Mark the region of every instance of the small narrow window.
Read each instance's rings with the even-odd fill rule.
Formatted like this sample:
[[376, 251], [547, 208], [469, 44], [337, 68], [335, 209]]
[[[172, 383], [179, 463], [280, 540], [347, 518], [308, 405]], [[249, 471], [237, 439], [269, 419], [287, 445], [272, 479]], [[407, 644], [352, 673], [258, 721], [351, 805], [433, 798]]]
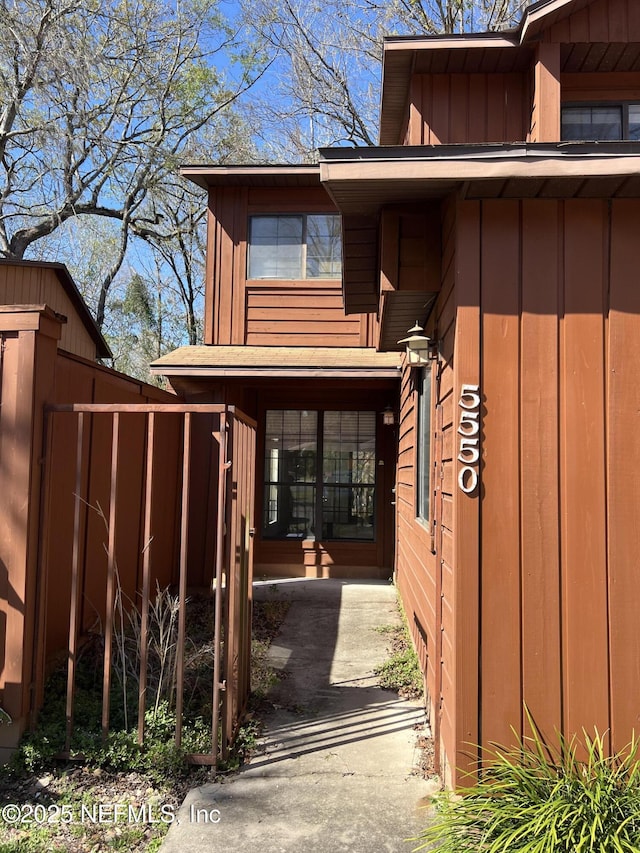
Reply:
[[248, 267], [247, 274], [249, 279], [273, 279], [290, 280], [339, 278], [341, 274], [341, 239], [340, 216], [332, 214], [298, 214], [294, 215], [267, 215], [251, 216], [249, 226]]
[[430, 524], [431, 498], [431, 437], [432, 433], [431, 424], [431, 365], [422, 368], [418, 388], [417, 434], [416, 501], [416, 516], [426, 523]]
[[324, 539], [349, 539], [374, 540], [376, 458], [375, 453], [376, 445], [375, 412], [325, 412], [323, 422], [323, 478], [322, 511], [323, 521], [322, 534]]
[[335, 278], [341, 276], [341, 235], [339, 217], [332, 215], [308, 215], [307, 219], [306, 246], [306, 278]]

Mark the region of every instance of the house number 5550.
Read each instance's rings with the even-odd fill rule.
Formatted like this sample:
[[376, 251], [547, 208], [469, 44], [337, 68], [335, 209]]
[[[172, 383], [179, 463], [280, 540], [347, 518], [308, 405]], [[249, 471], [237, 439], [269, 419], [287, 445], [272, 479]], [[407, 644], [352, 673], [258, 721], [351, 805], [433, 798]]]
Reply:
[[458, 432], [460, 436], [458, 460], [463, 465], [458, 474], [458, 485], [465, 494], [472, 494], [478, 486], [478, 473], [477, 466], [480, 458], [479, 445], [479, 439], [480, 425], [479, 421], [480, 407], [479, 385], [463, 384], [459, 401], [460, 417]]

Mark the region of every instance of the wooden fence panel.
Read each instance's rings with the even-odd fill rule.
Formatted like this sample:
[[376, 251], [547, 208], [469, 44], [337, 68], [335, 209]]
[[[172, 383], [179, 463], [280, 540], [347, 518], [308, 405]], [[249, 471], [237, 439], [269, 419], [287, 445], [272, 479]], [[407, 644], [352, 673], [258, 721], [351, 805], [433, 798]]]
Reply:
[[[73, 449], [75, 458], [63, 460], [72, 473], [60, 481], [48, 474], [44, 530], [51, 530], [51, 515], [60, 503], [73, 506], [68, 561], [53, 565], [51, 536], [43, 544], [41, 576], [43, 590], [56, 590], [56, 594], [44, 595], [43, 617], [51, 616], [53, 607], [67, 615], [67, 638], [63, 647], [68, 661], [65, 754], [72, 749], [77, 662], [84, 646], [102, 637], [102, 731], [105, 738], [110, 728], [110, 700], [114, 662], [122, 644], [122, 620], [135, 610], [140, 612], [138, 698], [130, 717], [137, 717], [139, 742], [143, 743], [150, 637], [150, 610], [162, 578], [177, 587], [176, 716], [176, 746], [182, 743], [185, 706], [185, 651], [187, 640], [187, 592], [191, 536], [206, 534], [189, 520], [192, 503], [191, 474], [203, 460], [194, 458], [194, 422], [202, 418], [216, 452], [209, 453], [219, 485], [216, 507], [225, 508], [216, 521], [208, 517], [206, 527], [215, 529], [215, 622], [214, 626], [212, 743], [210, 753], [190, 756], [196, 762], [216, 765], [220, 746], [226, 753], [236, 731], [250, 688], [253, 485], [255, 466], [255, 424], [232, 408], [210, 405], [108, 403], [58, 406], [49, 409], [50, 435], [66, 439], [57, 447], [54, 438], [49, 444], [47, 471], [59, 469], [57, 450]], [[96, 573], [86, 533], [92, 514], [101, 522], [104, 571]], [[43, 632], [36, 696], [44, 696], [45, 662], [53, 663], [58, 648], [46, 643], [59, 635]], [[107, 497], [97, 512], [89, 498], [93, 484], [106, 481]], [[80, 618], [90, 587], [93, 612], [99, 614], [94, 624]], [[225, 694], [221, 738], [218, 734], [220, 694]], [[57, 495], [60, 483], [70, 486], [69, 495]], [[181, 475], [166, 477], [165, 469], [175, 470], [177, 460]], [[136, 464], [130, 464], [133, 449], [140, 456]], [[62, 421], [66, 429], [56, 432], [57, 421]], [[58, 583], [70, 574], [70, 583]], [[110, 441], [105, 452], [105, 435]], [[172, 542], [170, 532], [178, 533]]]

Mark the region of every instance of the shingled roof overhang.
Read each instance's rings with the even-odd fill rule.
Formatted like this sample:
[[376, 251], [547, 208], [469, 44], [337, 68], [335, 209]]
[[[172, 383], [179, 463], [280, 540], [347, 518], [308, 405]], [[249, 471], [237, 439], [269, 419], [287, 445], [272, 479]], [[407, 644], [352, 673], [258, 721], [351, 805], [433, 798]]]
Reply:
[[152, 374], [170, 377], [181, 377], [219, 379], [247, 378], [256, 379], [296, 378], [335, 379], [398, 379], [401, 362], [398, 354], [378, 352], [373, 348], [340, 347], [232, 346], [188, 346], [179, 348], [155, 361], [150, 365]]
[[364, 239], [376, 245], [380, 210], [385, 206], [444, 198], [453, 193], [468, 199], [507, 198], [640, 197], [640, 144], [632, 142], [417, 146], [350, 149], [321, 149], [320, 175], [324, 186], [343, 217], [344, 257], [358, 256], [359, 262], [354, 266], [345, 263], [343, 271], [343, 290], [346, 313], [373, 312], [378, 310], [379, 277], [376, 251], [361, 259], [357, 251]]

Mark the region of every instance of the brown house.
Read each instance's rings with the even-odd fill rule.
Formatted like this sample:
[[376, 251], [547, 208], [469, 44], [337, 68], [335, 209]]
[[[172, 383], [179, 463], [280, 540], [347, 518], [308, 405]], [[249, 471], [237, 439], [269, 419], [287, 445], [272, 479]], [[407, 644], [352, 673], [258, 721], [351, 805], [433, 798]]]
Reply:
[[[637, 556], [640, 549], [640, 481], [633, 471], [640, 454], [640, 285], [637, 272], [640, 166], [640, 5], [629, 0], [547, 0], [531, 5], [514, 31], [476, 35], [388, 39], [385, 44], [380, 148], [322, 150], [318, 167], [192, 167], [183, 174], [210, 191], [205, 346], [179, 350], [154, 364], [190, 400], [235, 402], [258, 421], [256, 572], [359, 577], [395, 575], [423, 667], [440, 766], [454, 783], [478, 757], [478, 748], [524, 730], [524, 702], [544, 732], [599, 728], [618, 749], [639, 729], [640, 639], [637, 629]], [[410, 364], [401, 340], [416, 320], [432, 342]]]

